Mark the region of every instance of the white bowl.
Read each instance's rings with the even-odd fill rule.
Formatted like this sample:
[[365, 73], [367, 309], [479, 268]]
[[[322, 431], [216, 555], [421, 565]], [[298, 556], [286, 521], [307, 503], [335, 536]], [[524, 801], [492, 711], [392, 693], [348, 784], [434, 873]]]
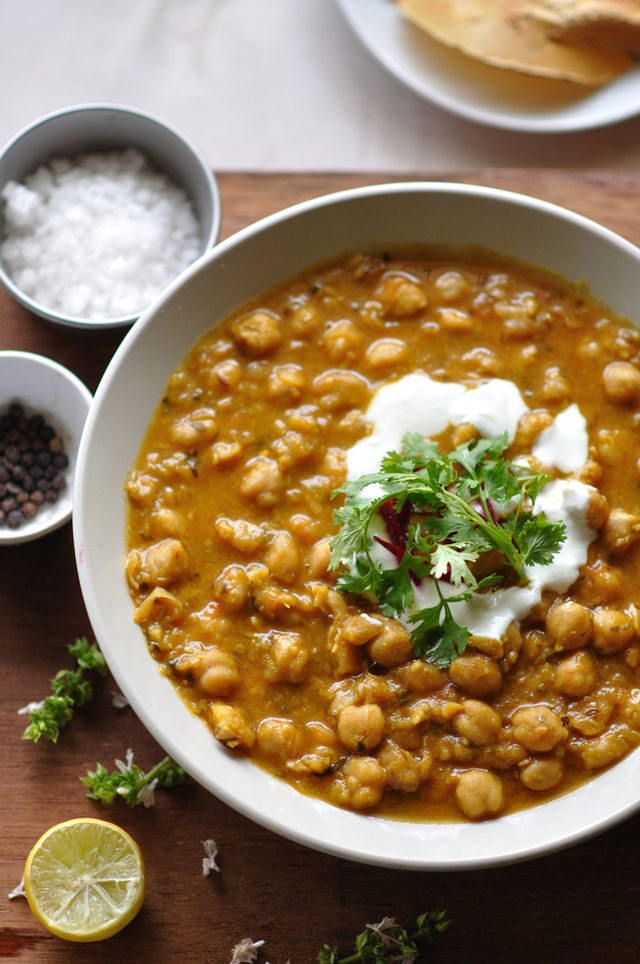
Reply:
[[21, 402], [28, 416], [40, 413], [62, 439], [64, 451], [70, 461], [65, 473], [67, 485], [55, 503], [42, 505], [33, 519], [26, 521], [17, 529], [0, 527], [0, 546], [19, 544], [39, 538], [66, 523], [72, 516], [73, 484], [77, 454], [83, 429], [92, 401], [92, 395], [82, 381], [66, 368], [43, 356], [19, 351], [0, 351], [0, 415], [14, 402]]
[[[54, 158], [73, 158], [80, 154], [108, 151], [122, 151], [130, 147], [140, 150], [155, 170], [166, 175], [187, 194], [191, 201], [201, 229], [201, 255], [217, 242], [221, 220], [221, 207], [218, 186], [208, 161], [198, 148], [186, 135], [164, 120], [147, 112], [129, 107], [111, 104], [84, 104], [65, 108], [39, 118], [17, 133], [0, 151], [0, 191], [9, 180], [21, 182], [41, 165], [47, 165]], [[31, 311], [52, 322], [73, 327], [101, 329], [131, 325], [141, 313], [113, 318], [95, 319], [77, 317], [59, 312], [42, 305], [23, 292], [13, 280], [0, 259], [0, 281], [18, 301]], [[2, 234], [2, 206], [0, 202], [0, 238]]]
[[234, 308], [315, 262], [352, 248], [424, 242], [462, 247], [478, 245], [560, 274], [574, 282], [588, 279], [592, 291], [619, 313], [640, 322], [640, 251], [628, 242], [587, 219], [544, 202], [496, 190], [455, 184], [411, 183], [368, 187], [312, 200], [265, 219], [225, 241], [183, 275], [127, 334], [100, 384], [81, 445], [76, 476], [74, 530], [79, 577], [90, 620], [114, 676], [139, 717], [163, 747], [199, 782], [227, 803], [268, 828], [311, 847], [357, 861], [416, 870], [465, 869], [522, 860], [569, 845], [626, 818], [640, 807], [640, 752], [636, 752], [584, 786], [547, 804], [478, 824], [399, 822], [345, 811], [303, 795], [225, 749], [187, 709], [149, 655], [141, 631], [132, 621], [133, 606], [124, 580], [124, 479], [136, 456], [144, 432], [172, 372], [199, 336]]

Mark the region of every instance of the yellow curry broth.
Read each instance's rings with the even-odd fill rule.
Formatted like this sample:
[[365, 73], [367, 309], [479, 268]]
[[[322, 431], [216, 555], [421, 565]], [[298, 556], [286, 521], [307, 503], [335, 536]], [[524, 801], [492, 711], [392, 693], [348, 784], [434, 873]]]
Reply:
[[[482, 818], [530, 805], [567, 790], [628, 752], [640, 737], [637, 553], [638, 429], [634, 373], [640, 364], [639, 335], [579, 291], [521, 268], [414, 251], [382, 256], [359, 255], [314, 268], [243, 308], [202, 338], [171, 378], [127, 483], [129, 501], [127, 574], [139, 626], [181, 695], [221, 740], [303, 791], [342, 806], [408, 819]], [[559, 412], [575, 401], [588, 421], [590, 458], [577, 477], [601, 491], [601, 527], [580, 580], [566, 595], [573, 606], [557, 631], [558, 594], [547, 592], [540, 607], [499, 641], [473, 640], [462, 663], [446, 672], [413, 657], [396, 619], [380, 622], [374, 604], [340, 594], [327, 563], [328, 540], [334, 533], [332, 491], [345, 480], [345, 451], [367, 432], [365, 412], [377, 387], [415, 370], [472, 387], [494, 376], [514, 380], [532, 412], [521, 421], [509, 458], [529, 451], [538, 434]], [[518, 713], [534, 704], [553, 716], [549, 745], [519, 734]], [[579, 645], [566, 638], [568, 620], [582, 613], [591, 627]], [[603, 369], [622, 362], [615, 387], [603, 385]], [[456, 445], [469, 426], [445, 434], [443, 446]]]

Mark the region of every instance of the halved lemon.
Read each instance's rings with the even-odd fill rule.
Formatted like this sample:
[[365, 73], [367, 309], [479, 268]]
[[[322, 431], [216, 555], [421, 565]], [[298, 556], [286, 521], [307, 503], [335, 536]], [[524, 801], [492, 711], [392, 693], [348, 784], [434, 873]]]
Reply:
[[143, 903], [145, 892], [145, 866], [139, 847], [129, 834], [116, 825], [98, 819], [80, 818], [61, 823], [48, 830], [36, 843], [27, 859], [24, 878], [25, 891], [32, 912], [41, 923], [54, 934], [66, 940], [83, 942], [103, 940], [117, 933], [133, 919]]

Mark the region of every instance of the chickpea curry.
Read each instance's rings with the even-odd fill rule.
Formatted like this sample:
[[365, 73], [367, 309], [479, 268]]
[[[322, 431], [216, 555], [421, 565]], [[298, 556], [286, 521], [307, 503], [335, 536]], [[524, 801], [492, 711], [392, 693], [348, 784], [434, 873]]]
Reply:
[[[520, 265], [492, 257], [419, 249], [350, 255], [313, 268], [240, 309], [201, 338], [169, 382], [126, 483], [128, 506], [126, 574], [138, 623], [152, 655], [217, 739], [301, 791], [342, 807], [405, 820], [484, 819], [539, 803], [575, 787], [625, 755], [640, 743], [639, 475], [640, 333], [578, 288]], [[429, 518], [443, 538], [424, 536], [425, 500], [382, 483], [381, 466], [425, 479], [428, 456], [448, 467], [438, 498], [451, 500], [457, 483], [475, 517], [448, 529], [440, 502]], [[535, 548], [520, 565], [481, 534], [492, 525], [524, 533]], [[362, 520], [367, 495], [375, 508], [357, 543], [348, 539], [348, 520]], [[474, 458], [473, 471], [484, 473], [474, 490], [461, 472]], [[499, 476], [506, 486], [502, 500], [489, 489]]]

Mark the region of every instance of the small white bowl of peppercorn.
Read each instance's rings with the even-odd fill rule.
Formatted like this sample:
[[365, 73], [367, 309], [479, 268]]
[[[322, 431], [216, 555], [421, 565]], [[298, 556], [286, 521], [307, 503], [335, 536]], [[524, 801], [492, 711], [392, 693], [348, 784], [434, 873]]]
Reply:
[[0, 351], [0, 546], [19, 544], [39, 538], [66, 523], [71, 518], [73, 477], [77, 452], [83, 428], [92, 400], [92, 395], [82, 381], [63, 366], [43, 356], [19, 351]]

